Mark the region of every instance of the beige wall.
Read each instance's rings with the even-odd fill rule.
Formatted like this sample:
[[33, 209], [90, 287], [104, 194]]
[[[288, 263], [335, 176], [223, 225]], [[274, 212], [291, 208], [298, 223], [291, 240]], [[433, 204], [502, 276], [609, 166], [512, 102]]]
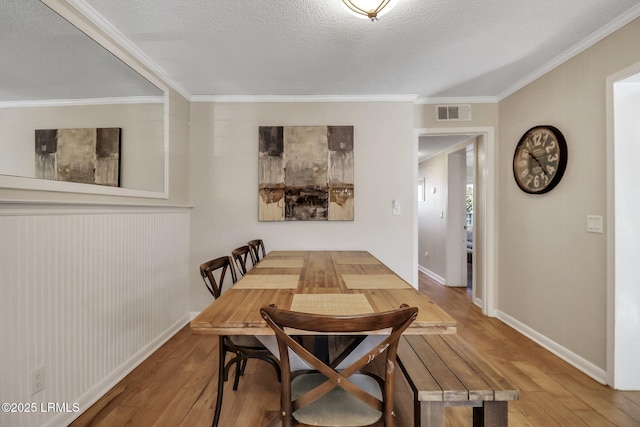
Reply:
[[169, 197], [166, 201], [167, 204], [185, 205], [190, 204], [189, 192], [190, 178], [190, 151], [189, 139], [190, 131], [189, 127], [190, 115], [190, 103], [177, 92], [170, 90], [170, 98], [168, 120], [168, 133], [169, 143], [168, 154], [169, 164], [168, 187]]
[[[234, 248], [254, 238], [263, 238], [268, 250], [287, 249], [357, 249], [369, 251], [408, 281], [412, 281], [414, 264], [412, 244], [413, 238], [415, 182], [414, 172], [413, 103], [390, 102], [348, 103], [191, 103], [191, 179], [194, 184], [190, 188], [193, 206], [191, 233], [191, 306], [194, 311], [203, 309], [211, 300], [198, 274], [197, 266], [204, 261], [227, 254]], [[262, 125], [354, 125], [355, 221], [335, 222], [258, 222], [258, 128]], [[391, 206], [394, 199], [401, 203], [401, 215], [393, 217]]]
[[[606, 369], [606, 234], [586, 233], [586, 217], [590, 214], [606, 216], [606, 77], [639, 61], [640, 19], [628, 25], [499, 103], [500, 118], [498, 164], [499, 236], [499, 308], [504, 317], [521, 324], [581, 357], [598, 369]], [[542, 195], [528, 195], [518, 189], [513, 179], [511, 167], [514, 149], [521, 135], [533, 125], [552, 124], [562, 131], [567, 141], [569, 156], [567, 170], [560, 184], [552, 192]]]

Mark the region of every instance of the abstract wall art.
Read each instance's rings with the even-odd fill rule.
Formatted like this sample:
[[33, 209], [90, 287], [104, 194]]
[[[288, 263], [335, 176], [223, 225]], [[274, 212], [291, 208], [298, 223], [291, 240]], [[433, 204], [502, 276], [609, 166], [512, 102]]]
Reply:
[[354, 220], [354, 163], [353, 126], [259, 126], [259, 221], [325, 221]]
[[121, 128], [76, 128], [74, 129], [49, 129], [35, 130], [35, 164], [36, 178], [119, 187], [120, 176], [120, 154]]

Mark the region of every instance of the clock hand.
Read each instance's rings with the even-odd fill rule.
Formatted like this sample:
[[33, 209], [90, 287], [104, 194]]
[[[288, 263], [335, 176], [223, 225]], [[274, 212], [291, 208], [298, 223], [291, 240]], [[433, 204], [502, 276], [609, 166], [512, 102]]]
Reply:
[[529, 156], [533, 158], [541, 169], [544, 174], [547, 175], [546, 171], [545, 171], [540, 162], [531, 152], [528, 152]]

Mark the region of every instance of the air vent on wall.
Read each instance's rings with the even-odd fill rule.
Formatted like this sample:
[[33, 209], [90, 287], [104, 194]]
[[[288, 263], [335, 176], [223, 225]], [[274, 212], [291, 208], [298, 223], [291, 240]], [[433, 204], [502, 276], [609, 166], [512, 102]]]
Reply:
[[471, 104], [461, 104], [459, 105], [440, 105], [436, 106], [437, 116], [437, 121], [467, 121], [471, 120]]

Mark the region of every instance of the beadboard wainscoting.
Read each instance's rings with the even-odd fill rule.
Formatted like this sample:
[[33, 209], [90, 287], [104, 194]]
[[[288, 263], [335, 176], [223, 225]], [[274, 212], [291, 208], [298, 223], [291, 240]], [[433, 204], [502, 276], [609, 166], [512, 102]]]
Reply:
[[[188, 300], [189, 223], [190, 208], [164, 207], [1, 203], [0, 208], [0, 333], [2, 343], [0, 370], [0, 401], [16, 404], [16, 412], [0, 412], [0, 426], [65, 426], [189, 321]], [[34, 371], [42, 367], [41, 391], [33, 393]], [[24, 413], [26, 403], [31, 404], [31, 413]]]

